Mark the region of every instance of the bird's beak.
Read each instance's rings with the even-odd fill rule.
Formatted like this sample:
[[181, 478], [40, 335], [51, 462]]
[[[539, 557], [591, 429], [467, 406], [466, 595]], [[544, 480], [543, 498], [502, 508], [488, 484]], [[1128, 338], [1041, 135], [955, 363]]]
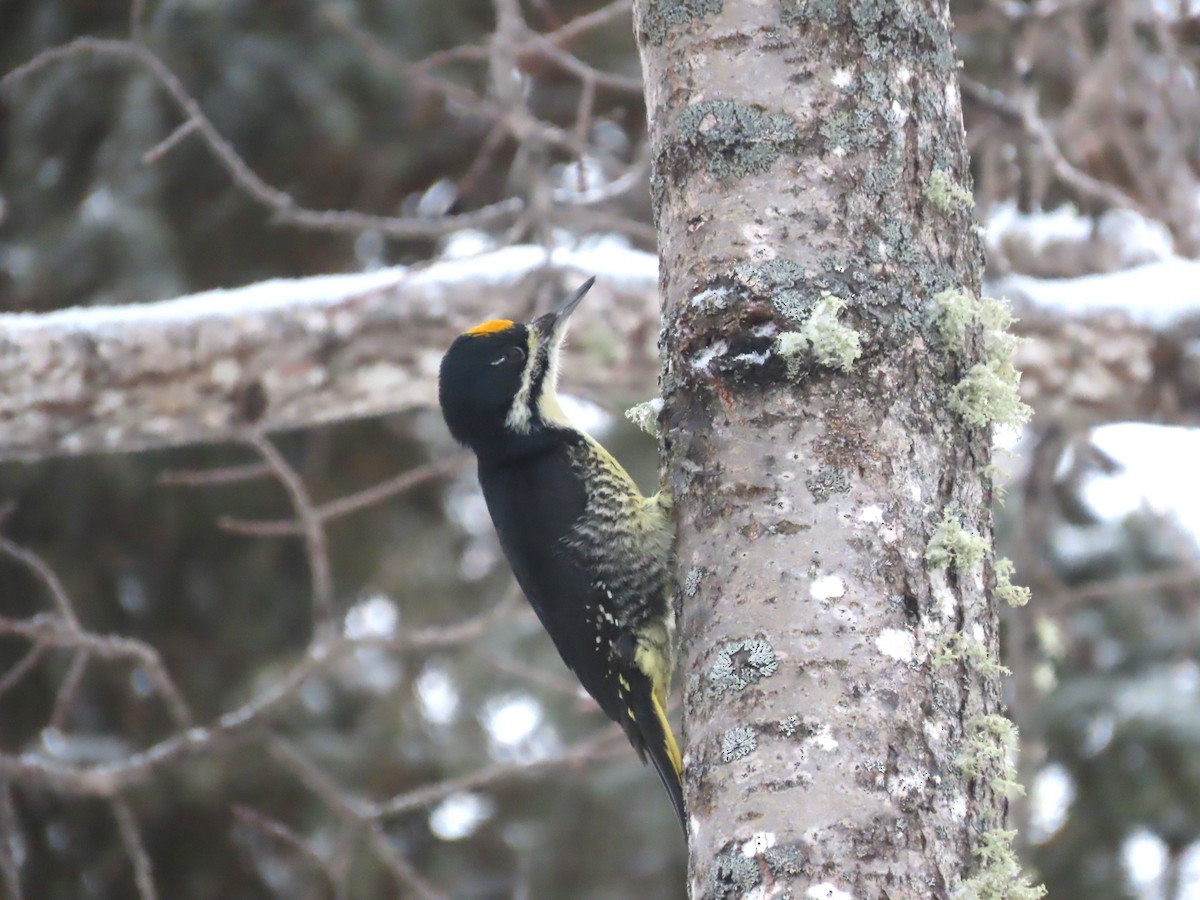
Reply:
[[594, 276], [583, 283], [556, 311], [543, 315], [536, 320], [535, 325], [545, 335], [555, 334], [562, 335], [565, 331], [566, 322], [593, 285], [596, 280]]
[[560, 307], [555, 314], [557, 322], [564, 322], [573, 312], [591, 288], [596, 280], [595, 275], [585, 281]]

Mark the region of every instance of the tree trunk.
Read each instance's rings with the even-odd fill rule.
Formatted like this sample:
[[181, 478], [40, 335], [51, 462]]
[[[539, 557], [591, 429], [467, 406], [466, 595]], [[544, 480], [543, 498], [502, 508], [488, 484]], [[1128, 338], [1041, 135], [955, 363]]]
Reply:
[[693, 897], [930, 898], [1001, 881], [1018, 886], [1002, 826], [1013, 734], [1000, 714], [988, 467], [991, 423], [1021, 415], [1000, 311], [977, 300], [983, 259], [971, 212], [967, 158], [946, 0], [768, 3], [743, 0], [638, 0], [636, 25], [646, 82], [664, 307], [663, 432], [667, 479], [678, 510], [685, 751]]

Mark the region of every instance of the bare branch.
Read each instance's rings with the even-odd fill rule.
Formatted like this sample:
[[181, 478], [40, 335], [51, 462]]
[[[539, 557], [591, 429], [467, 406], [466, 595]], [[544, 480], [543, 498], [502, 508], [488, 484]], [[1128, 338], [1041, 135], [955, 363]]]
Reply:
[[286, 768], [338, 817], [360, 829], [365, 835], [375, 854], [392, 874], [399, 887], [409, 890], [424, 900], [438, 900], [444, 896], [430, 885], [395, 848], [380, 824], [367, 812], [362, 803], [352, 798], [331, 780], [293, 746], [282, 738], [274, 737], [267, 744], [272, 756]]
[[142, 840], [139, 826], [132, 810], [125, 799], [118, 795], [111, 798], [110, 802], [125, 851], [133, 866], [139, 900], [155, 900], [158, 896], [154, 881], [152, 865]]
[[[455, 334], [481, 320], [520, 311], [536, 284], [554, 272], [599, 274], [600, 284], [580, 318], [602, 320], [613, 339], [605, 350], [610, 367], [594, 384], [633, 399], [644, 399], [657, 371], [654, 348], [657, 265], [653, 255], [618, 248], [580, 249], [517, 246], [466, 259], [353, 275], [277, 281], [138, 306], [68, 310], [40, 315], [0, 314], [6, 352], [0, 357], [0, 460], [102, 451], [121, 451], [240, 438], [249, 423], [266, 432], [433, 405], [438, 359]], [[575, 371], [600, 371], [598, 363]]]
[[60, 616], [70, 629], [79, 629], [79, 622], [63, 584], [51, 567], [35, 553], [16, 544], [0, 534], [0, 553], [9, 557], [29, 569], [47, 590]]
[[372, 229], [396, 238], [436, 237], [466, 228], [479, 228], [508, 219], [521, 210], [520, 199], [511, 198], [469, 213], [442, 216], [435, 219], [390, 217], [338, 210], [316, 210], [300, 207], [290, 195], [268, 184], [250, 168], [233, 147], [218, 131], [172, 70], [145, 45], [128, 41], [81, 37], [66, 44], [48, 49], [0, 78], [0, 90], [11, 90], [21, 81], [42, 69], [77, 55], [87, 54], [134, 61], [148, 70], [167, 91], [195, 133], [199, 135], [238, 187], [250, 197], [273, 211], [277, 221], [295, 226], [321, 230], [358, 232]]
[[1060, 147], [1048, 123], [1036, 113], [1035, 102], [1019, 103], [1008, 98], [1001, 92], [964, 76], [959, 82], [963, 93], [999, 115], [1016, 121], [1034, 141], [1049, 162], [1055, 174], [1078, 193], [1081, 198], [1099, 202], [1105, 206], [1130, 209], [1145, 215], [1151, 215], [1144, 205], [1114, 185], [1094, 177], [1073, 164]]
[[252, 434], [248, 441], [264, 458], [288, 493], [305, 540], [306, 554], [310, 569], [314, 605], [318, 619], [318, 625], [330, 622], [334, 614], [332, 572], [323, 524], [300, 477], [268, 439], [260, 434]]
[[[461, 453], [407, 471], [398, 476], [361, 491], [324, 504], [313, 509], [317, 521], [324, 523], [378, 504], [436, 478], [452, 475], [465, 468], [472, 458], [469, 454]], [[225, 516], [219, 523], [220, 527], [232, 533], [258, 537], [292, 535], [302, 533], [302, 524], [292, 520], [249, 521]]]
[[20, 867], [18, 856], [25, 848], [25, 839], [17, 817], [13, 798], [11, 781], [0, 778], [0, 874], [3, 878], [5, 894], [11, 900], [23, 900], [24, 896], [21, 880]]
[[624, 737], [619, 730], [606, 727], [554, 757], [517, 763], [491, 766], [468, 774], [459, 778], [443, 780], [397, 796], [388, 801], [368, 808], [368, 814], [375, 818], [384, 818], [430, 806], [455, 793], [475, 789], [518, 776], [544, 772], [558, 768], [567, 768], [623, 752], [625, 748]]
[[336, 894], [339, 880], [327, 861], [306, 840], [285, 824], [256, 809], [241, 805], [233, 806], [232, 812], [239, 822], [258, 831], [292, 850], [300, 857], [326, 881], [331, 892]]
[[199, 487], [233, 484], [269, 477], [272, 473], [271, 467], [265, 463], [254, 463], [245, 465], [199, 470], [183, 470], [163, 472], [159, 477], [159, 484], [165, 486], [176, 486]]
[[87, 669], [89, 654], [85, 651], [77, 651], [74, 655], [57, 693], [47, 727], [61, 731], [65, 730], [72, 707], [76, 701], [78, 692]]
[[[83, 664], [78, 661], [91, 656], [107, 660], [129, 660], [141, 667], [166, 704], [170, 713], [179, 725], [188, 726], [191, 722], [191, 714], [187, 704], [167, 672], [157, 651], [141, 641], [117, 635], [102, 635], [88, 632], [55, 616], [42, 614], [26, 619], [14, 620], [0, 617], [0, 635], [17, 635], [32, 641], [35, 647], [72, 649], [77, 651], [75, 666]], [[74, 678], [69, 673], [60, 694]]]

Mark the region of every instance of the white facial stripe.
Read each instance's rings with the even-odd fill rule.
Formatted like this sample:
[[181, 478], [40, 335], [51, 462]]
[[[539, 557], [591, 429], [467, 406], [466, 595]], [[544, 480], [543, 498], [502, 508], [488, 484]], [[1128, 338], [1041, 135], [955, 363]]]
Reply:
[[532, 427], [532, 413], [530, 407], [530, 397], [539, 372], [544, 371], [541, 388], [537, 402], [538, 418], [544, 423], [571, 426], [570, 421], [559, 403], [556, 392], [559, 360], [559, 350], [567, 328], [561, 327], [555, 336], [545, 359], [539, 359], [537, 354], [538, 334], [531, 327], [528, 338], [527, 364], [522, 374], [522, 380], [506, 419], [506, 426], [517, 434], [528, 434]]
[[546, 373], [540, 395], [538, 399], [538, 412], [542, 421], [548, 423], [567, 426], [571, 424], [560, 404], [556, 394], [560, 353], [560, 348], [566, 332], [565, 324], [560, 329], [550, 350]]
[[536, 352], [538, 337], [535, 330], [531, 328], [527, 338], [527, 360], [522, 375], [521, 383], [506, 418], [506, 426], [517, 434], [528, 434], [531, 428], [531, 417], [529, 400], [539, 363]]

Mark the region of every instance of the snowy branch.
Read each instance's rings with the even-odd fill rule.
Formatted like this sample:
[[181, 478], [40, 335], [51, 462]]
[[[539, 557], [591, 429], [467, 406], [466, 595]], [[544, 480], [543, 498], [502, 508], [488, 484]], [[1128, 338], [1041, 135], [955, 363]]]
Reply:
[[243, 438], [248, 426], [273, 431], [394, 412], [435, 403], [437, 362], [454, 334], [485, 318], [529, 315], [540, 278], [559, 273], [543, 296], [550, 303], [576, 278], [596, 273], [601, 287], [583, 317], [601, 315], [612, 338], [603, 349], [612, 370], [588, 385], [636, 394], [653, 382], [655, 329], [651, 305], [658, 272], [653, 256], [621, 248], [548, 250], [525, 245], [422, 267], [386, 269], [362, 274], [273, 281], [144, 305], [72, 309], [46, 314], [2, 314], [0, 322], [0, 459], [28, 459], [96, 452], [118, 452]]
[[[647, 393], [656, 373], [657, 265], [653, 255], [619, 247], [544, 250], [527, 244], [420, 268], [396, 268], [361, 274], [274, 281], [144, 305], [0, 315], [0, 459], [133, 450], [244, 438], [248, 426], [274, 431], [430, 406], [435, 402], [437, 365], [443, 348], [463, 328], [488, 317], [529, 315], [538, 277], [563, 271], [547, 296], [556, 296], [574, 278], [597, 273], [600, 291], [582, 313], [598, 320], [587, 333], [607, 333], [603, 346], [579, 342], [573, 352], [588, 355], [590, 365], [568, 364], [577, 387], [623, 401]], [[1173, 259], [1108, 275], [1076, 279], [1009, 278], [996, 284], [997, 292], [1017, 299], [1018, 333], [1030, 339], [1019, 352], [1025, 400], [1035, 407], [1087, 423], [1126, 419], [1191, 423], [1200, 419], [1200, 374], [1195, 363], [1200, 323], [1187, 315], [1199, 302], [1200, 263]]]

